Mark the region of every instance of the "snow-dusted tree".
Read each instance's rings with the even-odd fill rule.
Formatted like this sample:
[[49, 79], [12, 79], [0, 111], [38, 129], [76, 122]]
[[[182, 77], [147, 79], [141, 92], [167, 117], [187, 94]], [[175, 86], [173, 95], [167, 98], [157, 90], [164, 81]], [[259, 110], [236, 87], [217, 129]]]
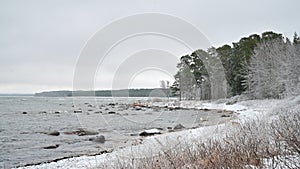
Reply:
[[179, 95], [181, 99], [186, 99], [191, 100], [189, 99], [194, 99], [196, 95], [194, 92], [194, 90], [196, 82], [194, 74], [194, 71], [191, 66], [193, 64], [193, 60], [190, 55], [186, 55], [181, 57], [180, 62], [177, 66], [177, 67], [179, 70], [175, 76], [175, 79], [178, 84], [179, 91], [180, 91]]
[[254, 54], [251, 58], [248, 67], [248, 71], [245, 76], [246, 80], [245, 79], [244, 84], [248, 90], [248, 92], [257, 98], [280, 98], [296, 94], [299, 89], [299, 78], [300, 74], [299, 65], [299, 55], [295, 46], [287, 38], [285, 42], [283, 38], [278, 38], [274, 39], [266, 40], [261, 41], [255, 49]]

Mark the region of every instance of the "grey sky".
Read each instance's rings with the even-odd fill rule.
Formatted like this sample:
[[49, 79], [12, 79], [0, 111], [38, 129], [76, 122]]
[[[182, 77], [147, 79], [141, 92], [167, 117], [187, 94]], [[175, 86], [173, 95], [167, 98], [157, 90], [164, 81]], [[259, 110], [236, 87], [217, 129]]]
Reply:
[[[153, 12], [168, 14], [184, 19], [194, 25], [208, 38], [212, 45], [217, 47], [223, 44], [238, 40], [243, 36], [270, 30], [283, 33], [285, 36], [292, 37], [293, 33], [300, 30], [299, 12], [300, 0], [254, 0], [250, 1], [242, 0], [188, 0], [184, 1], [174, 0], [149, 0], [145, 1], [137, 0], [118, 1], [114, 0], [101, 1], [65, 0], [26, 0], [0, 0], [0, 93], [32, 93], [45, 90], [51, 90], [72, 89], [72, 81], [77, 58], [86, 42], [95, 32], [114, 20], [127, 16], [140, 13]], [[113, 64], [99, 68], [105, 72], [105, 76], [96, 77], [95, 84], [97, 89], [109, 89], [111, 85], [111, 80], [115, 70], [111, 70]], [[130, 87], [158, 87], [160, 78], [167, 78], [165, 74], [158, 75], [150, 83], [148, 71], [143, 79], [143, 75], [137, 75], [136, 84]], [[116, 53], [108, 63], [116, 61], [114, 66], [118, 67], [118, 56], [122, 54], [122, 45], [119, 51], [113, 51]], [[187, 51], [177, 46], [173, 53], [179, 57]], [[170, 51], [174, 45], [168, 48], [167, 43], [159, 42]], [[151, 42], [156, 42], [153, 37]]]

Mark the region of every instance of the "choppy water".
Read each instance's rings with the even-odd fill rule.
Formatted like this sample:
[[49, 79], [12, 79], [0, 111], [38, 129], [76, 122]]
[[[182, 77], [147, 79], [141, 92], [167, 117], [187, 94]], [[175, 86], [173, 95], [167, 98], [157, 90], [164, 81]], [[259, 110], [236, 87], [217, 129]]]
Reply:
[[[136, 110], [133, 108], [127, 108], [123, 103], [132, 103], [140, 100], [144, 101], [148, 98], [118, 98], [117, 100], [112, 98], [54, 98], [32, 97], [0, 97], [0, 168], [7, 168], [48, 161], [60, 158], [80, 155], [97, 153], [106, 149], [122, 146], [129, 140], [137, 136], [131, 136], [131, 134], [138, 133], [143, 130], [157, 127], [162, 128], [172, 127], [177, 124], [181, 123], [187, 127], [193, 127], [200, 123], [200, 118], [204, 117], [215, 118], [220, 116], [216, 113], [210, 113], [209, 116], [203, 112], [188, 110], [180, 110], [172, 111], [148, 108], [143, 110]], [[106, 137], [106, 142], [102, 144], [88, 140], [96, 136], [81, 136], [64, 134], [64, 132], [73, 131], [83, 127], [92, 130], [97, 131]], [[60, 132], [60, 136], [51, 136], [43, 133], [55, 130]], [[60, 145], [55, 149], [44, 149], [43, 147], [54, 145]], [[73, 113], [80, 108], [83, 113]], [[115, 111], [117, 114], [109, 114], [108, 111]], [[119, 103], [114, 106], [108, 103]], [[27, 111], [27, 115], [22, 113]], [[96, 112], [102, 111], [102, 114]]]

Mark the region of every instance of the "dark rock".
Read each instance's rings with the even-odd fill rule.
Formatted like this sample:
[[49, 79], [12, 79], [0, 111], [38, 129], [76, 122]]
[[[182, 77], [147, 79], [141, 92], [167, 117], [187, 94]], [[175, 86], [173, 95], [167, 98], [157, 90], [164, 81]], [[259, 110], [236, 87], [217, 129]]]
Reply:
[[109, 110], [109, 108], [105, 108], [105, 110]]
[[22, 114], [27, 114], [27, 112], [22, 112]]
[[161, 134], [160, 130], [156, 129], [148, 129], [150, 130], [145, 130], [138, 135], [141, 136], [152, 136], [157, 134]]
[[102, 113], [102, 111], [95, 111], [97, 112], [93, 112], [96, 114]]
[[131, 136], [138, 136], [140, 135], [136, 133], [132, 133], [132, 134], [129, 135]]
[[117, 113], [113, 111], [109, 111], [111, 112], [108, 112], [108, 114], [115, 114]]
[[46, 134], [53, 136], [59, 136], [60, 134], [61, 133], [55, 130], [50, 132], [49, 132]]
[[110, 103], [107, 105], [111, 106], [115, 106], [117, 104], [113, 103]]
[[141, 110], [143, 109], [139, 106], [137, 106], [136, 105], [135, 110]]
[[82, 113], [82, 110], [74, 110], [74, 113]]
[[55, 145], [49, 145], [51, 146], [41, 147], [44, 149], [55, 149], [59, 147], [59, 145], [57, 144]]
[[55, 114], [60, 114], [60, 111], [56, 111]]
[[89, 141], [93, 141], [97, 143], [105, 143], [105, 137], [102, 135], [98, 136], [94, 137], [96, 138], [90, 138]]
[[170, 129], [169, 128], [168, 132], [174, 132], [176, 130]]
[[178, 124], [172, 129], [177, 130], [179, 130], [185, 128], [182, 124]]
[[226, 115], [225, 114], [221, 115], [221, 117], [230, 117], [230, 115]]
[[171, 111], [176, 110], [180, 110], [182, 108], [178, 107], [169, 107], [170, 112]]

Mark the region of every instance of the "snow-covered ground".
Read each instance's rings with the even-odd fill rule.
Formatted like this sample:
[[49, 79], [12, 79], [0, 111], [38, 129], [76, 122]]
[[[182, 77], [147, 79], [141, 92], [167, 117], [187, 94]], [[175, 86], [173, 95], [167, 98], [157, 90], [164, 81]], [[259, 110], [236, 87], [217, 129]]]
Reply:
[[[214, 126], [210, 126], [169, 133], [144, 138], [141, 144], [133, 146], [126, 147], [122, 149], [117, 149], [110, 153], [94, 156], [84, 156], [71, 158], [49, 163], [34, 166], [22, 167], [24, 169], [32, 169], [71, 168], [81, 169], [86, 168], [96, 168], [102, 164], [106, 166], [113, 165], [116, 160], [125, 161], [133, 158], [141, 158], [155, 155], [164, 150], [166, 147], [171, 148], [180, 143], [187, 143], [199, 140], [199, 139], [204, 140], [213, 137], [219, 137], [230, 131], [234, 125], [244, 121], [244, 120], [267, 116], [271, 112], [276, 109], [285, 105], [286, 100], [249, 100], [236, 103], [232, 105], [226, 105], [225, 103], [213, 102], [187, 101], [167, 103], [170, 106], [172, 105], [186, 108], [209, 109], [214, 109], [234, 111], [238, 114], [238, 118], [234, 120], [238, 123], [231, 122]], [[166, 103], [152, 103], [161, 105]]]

